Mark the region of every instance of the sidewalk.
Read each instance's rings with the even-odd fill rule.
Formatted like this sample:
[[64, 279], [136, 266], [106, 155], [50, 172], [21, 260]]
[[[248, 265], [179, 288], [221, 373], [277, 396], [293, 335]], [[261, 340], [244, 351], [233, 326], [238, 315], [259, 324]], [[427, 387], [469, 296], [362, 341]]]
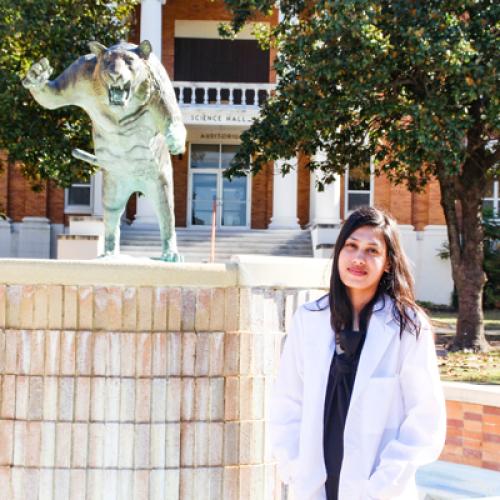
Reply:
[[455, 463], [438, 461], [418, 469], [416, 477], [420, 500], [444, 500], [467, 499], [500, 500], [500, 472]]

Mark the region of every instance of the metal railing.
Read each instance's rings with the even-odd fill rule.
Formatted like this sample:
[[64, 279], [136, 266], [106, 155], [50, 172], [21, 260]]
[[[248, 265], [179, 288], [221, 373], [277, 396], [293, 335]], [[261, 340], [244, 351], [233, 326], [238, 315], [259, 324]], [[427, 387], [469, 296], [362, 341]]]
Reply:
[[198, 82], [176, 81], [173, 84], [178, 102], [180, 106], [207, 105], [212, 105], [221, 106], [225, 105], [232, 106], [261, 106], [269, 97], [275, 88], [275, 84], [269, 83], [234, 83], [212, 82]]

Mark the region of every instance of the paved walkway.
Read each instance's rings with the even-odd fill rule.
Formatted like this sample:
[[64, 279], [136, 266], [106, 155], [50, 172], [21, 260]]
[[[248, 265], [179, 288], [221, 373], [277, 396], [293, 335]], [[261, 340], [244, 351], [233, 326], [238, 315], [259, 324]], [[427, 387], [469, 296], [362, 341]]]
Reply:
[[419, 488], [420, 500], [444, 500], [467, 499], [500, 500], [500, 472], [459, 464], [441, 461], [420, 468], [417, 472], [417, 484]]

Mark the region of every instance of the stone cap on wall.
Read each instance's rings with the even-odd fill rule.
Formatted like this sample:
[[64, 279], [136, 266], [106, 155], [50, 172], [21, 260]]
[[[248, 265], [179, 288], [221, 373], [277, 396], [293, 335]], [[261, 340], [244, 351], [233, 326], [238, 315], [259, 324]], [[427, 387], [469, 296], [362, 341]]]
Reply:
[[500, 385], [475, 384], [463, 382], [453, 382], [443, 381], [443, 387], [446, 399], [447, 401], [456, 401], [495, 407], [500, 407]]
[[215, 287], [260, 287], [283, 288], [328, 288], [331, 263], [330, 259], [244, 255], [233, 256], [230, 262], [217, 264], [187, 263], [168, 263], [145, 258], [137, 258], [123, 255], [82, 261], [31, 259], [0, 259], [0, 284], [18, 284], [101, 285], [172, 286]]

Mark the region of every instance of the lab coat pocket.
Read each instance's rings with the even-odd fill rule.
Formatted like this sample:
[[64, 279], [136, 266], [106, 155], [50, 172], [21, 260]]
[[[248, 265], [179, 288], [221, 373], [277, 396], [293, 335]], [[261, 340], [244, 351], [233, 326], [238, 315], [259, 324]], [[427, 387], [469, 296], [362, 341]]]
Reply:
[[399, 396], [399, 379], [396, 375], [389, 377], [372, 377], [365, 388], [364, 392], [361, 396], [361, 408], [362, 412], [361, 417], [361, 429], [364, 434], [375, 434], [380, 435], [385, 429], [392, 428], [396, 428], [399, 426], [400, 414], [398, 402]]

